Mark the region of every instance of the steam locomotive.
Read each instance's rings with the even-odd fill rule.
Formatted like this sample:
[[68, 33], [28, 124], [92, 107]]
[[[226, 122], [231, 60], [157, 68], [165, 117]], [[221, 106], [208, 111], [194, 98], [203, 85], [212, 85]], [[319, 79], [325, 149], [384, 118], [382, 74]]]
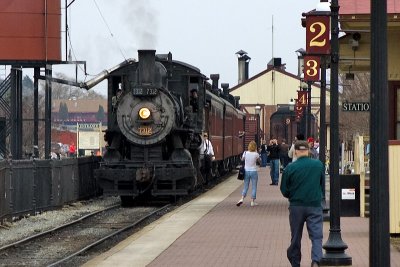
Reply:
[[[198, 186], [213, 178], [231, 170], [238, 164], [240, 155], [243, 150], [244, 141], [239, 134], [244, 131], [245, 115], [238, 108], [238, 99], [229, 94], [227, 89], [223, 93], [208, 82], [208, 78], [192, 65], [172, 59], [172, 54], [155, 55], [155, 50], [138, 50], [138, 61], [129, 59], [107, 72], [108, 86], [108, 125], [104, 138], [107, 143], [105, 152], [99, 169], [95, 170], [95, 175], [105, 195], [120, 195], [123, 204], [128, 204], [137, 196], [148, 194], [155, 196], [172, 196], [187, 195]], [[208, 168], [203, 159], [202, 134], [207, 132], [214, 147], [215, 159]]]

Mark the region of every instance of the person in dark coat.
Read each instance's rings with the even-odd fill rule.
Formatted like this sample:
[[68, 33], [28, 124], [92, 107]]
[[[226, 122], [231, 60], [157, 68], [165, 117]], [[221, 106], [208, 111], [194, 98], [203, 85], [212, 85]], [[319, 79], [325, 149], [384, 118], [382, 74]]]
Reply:
[[280, 190], [283, 196], [289, 199], [289, 221], [291, 233], [291, 243], [287, 250], [287, 257], [290, 262], [292, 267], [300, 267], [301, 255], [301, 242], [303, 231], [304, 223], [306, 223], [309, 236], [311, 240], [312, 244], [311, 252], [312, 266], [318, 266], [322, 256], [323, 222], [323, 213], [322, 204], [323, 188], [325, 176], [323, 165], [320, 161], [309, 157], [309, 146], [307, 141], [297, 141], [294, 147], [297, 160], [286, 167], [283, 172]]
[[270, 164], [270, 174], [272, 182], [270, 185], [278, 185], [279, 179], [279, 163], [280, 151], [280, 147], [278, 144], [276, 139], [272, 139], [271, 138], [270, 143], [267, 147], [267, 151], [269, 152]]
[[288, 164], [290, 159], [288, 155], [289, 147], [289, 145], [287, 144], [285, 139], [282, 139], [282, 141], [280, 145], [280, 162], [283, 170]]
[[260, 148], [261, 163], [261, 167], [266, 167], [267, 165], [268, 156], [267, 155], [268, 151], [267, 153], [267, 147], [266, 142], [264, 139]]

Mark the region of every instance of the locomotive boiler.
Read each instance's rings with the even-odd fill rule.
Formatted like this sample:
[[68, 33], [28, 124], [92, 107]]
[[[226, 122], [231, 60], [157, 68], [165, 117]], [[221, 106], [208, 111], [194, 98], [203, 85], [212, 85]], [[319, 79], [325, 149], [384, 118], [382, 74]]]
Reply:
[[[235, 99], [227, 93], [224, 98], [212, 93], [207, 77], [201, 73], [199, 69], [189, 64], [172, 59], [172, 54], [156, 55], [154, 50], [138, 50], [138, 61], [129, 60], [112, 69], [106, 76], [108, 80], [108, 126], [105, 133], [106, 149], [99, 169], [95, 171], [95, 175], [105, 195], [120, 195], [123, 204], [129, 203], [137, 196], [147, 194], [155, 196], [175, 196], [188, 194], [213, 174], [219, 174], [229, 170], [237, 164], [239, 154], [244, 150], [237, 134], [244, 129], [244, 116], [235, 106]], [[213, 164], [214, 171], [204, 169], [202, 158], [202, 141], [201, 134], [208, 131], [212, 142], [214, 136], [216, 160]]]

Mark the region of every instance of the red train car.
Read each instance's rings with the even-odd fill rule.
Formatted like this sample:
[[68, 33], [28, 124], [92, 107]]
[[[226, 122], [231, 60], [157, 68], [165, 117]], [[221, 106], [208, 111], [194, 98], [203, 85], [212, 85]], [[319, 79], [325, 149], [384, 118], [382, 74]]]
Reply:
[[214, 168], [216, 173], [223, 173], [231, 170], [239, 164], [239, 159], [244, 150], [244, 141], [240, 134], [244, 132], [245, 120], [245, 113], [236, 108], [229, 101], [208, 91], [209, 107], [206, 111], [209, 115], [205, 117], [209, 120], [207, 124], [208, 128], [206, 129], [209, 133], [210, 139], [213, 145], [215, 156]]

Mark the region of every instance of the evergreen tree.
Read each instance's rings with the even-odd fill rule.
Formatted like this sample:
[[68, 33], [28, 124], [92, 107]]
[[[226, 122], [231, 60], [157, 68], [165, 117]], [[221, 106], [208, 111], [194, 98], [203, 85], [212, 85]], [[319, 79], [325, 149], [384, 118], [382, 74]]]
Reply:
[[99, 108], [96, 115], [96, 119], [100, 122], [103, 122], [105, 118], [105, 113], [104, 109], [102, 105], [99, 105]]
[[30, 91], [33, 90], [34, 84], [31, 78], [27, 75], [25, 75], [22, 80], [22, 85], [24, 89], [29, 89]]
[[59, 119], [61, 119], [63, 121], [67, 120], [69, 118], [69, 114], [67, 104], [64, 102], [60, 102], [59, 113]]

